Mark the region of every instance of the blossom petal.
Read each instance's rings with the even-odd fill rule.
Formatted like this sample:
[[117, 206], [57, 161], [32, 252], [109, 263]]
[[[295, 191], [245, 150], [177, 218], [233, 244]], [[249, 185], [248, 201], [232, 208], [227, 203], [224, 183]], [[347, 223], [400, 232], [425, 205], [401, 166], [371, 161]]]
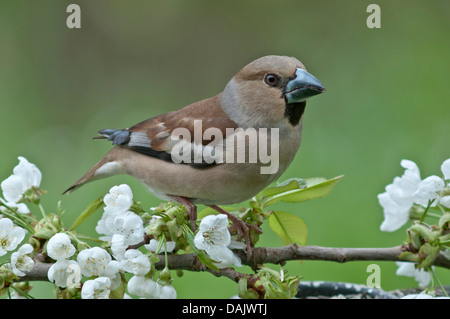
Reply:
[[219, 269], [223, 269], [229, 267], [235, 263], [236, 262], [240, 263], [240, 259], [236, 259], [235, 254], [227, 247], [220, 246], [218, 247], [214, 247], [214, 249], [210, 249], [206, 250], [207, 253], [209, 257], [215, 261], [217, 262], [215, 263], [214, 263]]
[[49, 269], [47, 274], [49, 281], [62, 288], [64, 288], [68, 286], [69, 282], [69, 277], [72, 273], [72, 269], [68, 266], [72, 265], [78, 265], [76, 261], [70, 260], [57, 260]]
[[445, 181], [446, 180], [450, 180], [450, 158], [443, 162], [441, 166], [441, 170], [444, 176]]
[[19, 202], [22, 198], [23, 195], [26, 190], [25, 186], [21, 178], [21, 177], [15, 175], [11, 175], [1, 183], [2, 192], [5, 199], [9, 202]]
[[[143, 246], [148, 250], [152, 252], [156, 252], [157, 249], [160, 242], [154, 239], [151, 239], [149, 243]], [[165, 245], [164, 244], [162, 246], [160, 252], [161, 253], [165, 252], [165, 247], [166, 246], [168, 254], [169, 253], [170, 253], [175, 249], [176, 243], [177, 242], [171, 241], [166, 241]]]
[[420, 179], [420, 171], [416, 163], [412, 161], [403, 159], [400, 164], [400, 165], [408, 171], [415, 175]]
[[433, 175], [428, 177], [421, 182], [418, 189], [414, 194], [414, 201], [422, 206], [427, 207], [430, 200], [435, 200], [431, 206], [432, 207], [437, 205], [436, 199], [439, 199], [441, 193], [445, 186], [445, 184], [442, 178]]
[[446, 208], [450, 208], [450, 195], [449, 195], [442, 197], [440, 200], [440, 204], [446, 207]]
[[169, 285], [162, 285], [158, 284], [157, 286], [157, 290], [156, 294], [159, 299], [175, 299], [177, 298], [177, 294], [176, 291], [173, 286]]
[[36, 166], [36, 165], [31, 163], [25, 158], [20, 156], [19, 158], [18, 156], [19, 162], [19, 163], [13, 170], [13, 174], [22, 178], [24, 182], [28, 187], [27, 189], [31, 188], [32, 186], [39, 187], [41, 182], [42, 176], [42, 175], [40, 171]]
[[100, 277], [93, 280], [89, 280], [84, 283], [82, 288], [81, 295], [82, 299], [109, 299], [111, 288], [111, 280], [107, 277]]
[[409, 219], [409, 212], [410, 206], [404, 206], [400, 205], [395, 201], [393, 200], [389, 194], [386, 192], [378, 195], [378, 199], [381, 206], [383, 207], [384, 219], [380, 227], [381, 231], [391, 232], [396, 230], [402, 227]]
[[157, 283], [152, 280], [143, 276], [133, 276], [129, 281], [127, 285], [128, 292], [132, 295], [133, 295], [145, 298], [153, 298], [155, 297], [155, 293], [157, 290]]
[[419, 284], [419, 287], [423, 288], [427, 287], [431, 280], [431, 277], [429, 273], [423, 269], [416, 269], [414, 263], [406, 262], [396, 262], [397, 266], [399, 267], [396, 272], [396, 275], [401, 276], [413, 277]]
[[125, 252], [124, 257], [120, 262], [120, 269], [124, 271], [132, 273], [138, 276], [143, 276], [147, 274], [151, 269], [151, 265], [148, 257], [138, 250], [134, 249], [130, 249]]

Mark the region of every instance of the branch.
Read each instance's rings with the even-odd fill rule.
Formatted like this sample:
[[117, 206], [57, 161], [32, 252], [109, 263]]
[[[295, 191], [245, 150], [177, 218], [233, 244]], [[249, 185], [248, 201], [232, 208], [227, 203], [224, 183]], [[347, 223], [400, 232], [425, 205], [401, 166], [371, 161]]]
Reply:
[[[276, 264], [283, 264], [287, 261], [292, 260], [313, 260], [332, 261], [342, 263], [352, 261], [406, 261], [399, 258], [402, 252], [408, 251], [407, 246], [398, 246], [387, 248], [337, 248], [314, 246], [300, 246], [293, 244], [287, 246], [274, 248], [268, 247], [263, 247], [253, 248], [252, 259], [248, 262], [244, 251], [235, 251], [244, 263], [256, 270], [258, 265], [267, 263]], [[205, 266], [198, 258], [196, 254], [192, 253], [191, 254], [175, 255], [168, 255], [168, 261], [169, 269], [178, 270], [185, 270], [197, 272], [206, 271], [211, 273], [216, 276], [224, 276], [236, 282], [246, 275], [229, 268], [223, 269], [216, 271]], [[48, 270], [52, 264], [39, 262], [35, 262], [35, 267], [23, 277], [18, 280], [23, 281], [47, 281], [47, 274]], [[434, 265], [437, 266], [450, 269], [450, 261], [441, 254], [434, 260]], [[163, 256], [159, 262], [154, 265], [157, 270], [161, 270], [166, 266]]]

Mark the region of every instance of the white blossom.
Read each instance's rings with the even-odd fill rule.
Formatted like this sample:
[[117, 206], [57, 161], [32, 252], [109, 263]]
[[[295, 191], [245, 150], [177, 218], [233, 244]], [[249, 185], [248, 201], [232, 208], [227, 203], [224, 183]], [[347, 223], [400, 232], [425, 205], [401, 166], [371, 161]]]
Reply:
[[68, 276], [75, 276], [73, 269], [74, 269], [72, 265], [77, 265], [77, 262], [73, 260], [68, 260], [64, 259], [62, 260], [57, 260], [49, 269], [47, 274], [49, 281], [62, 288], [66, 288], [69, 284], [73, 284], [73, 280]]
[[396, 272], [396, 275], [401, 276], [413, 277], [418, 283], [420, 288], [424, 288], [428, 286], [431, 280], [431, 276], [430, 275], [426, 270], [422, 269], [416, 269], [414, 263], [406, 262], [396, 262], [398, 268]]
[[58, 233], [51, 237], [47, 244], [47, 252], [48, 256], [57, 261], [67, 259], [74, 255], [76, 251], [75, 247], [72, 244], [70, 239], [68, 235], [64, 233]]
[[115, 208], [121, 211], [126, 211], [130, 208], [133, 203], [133, 196], [132, 192], [130, 188], [127, 184], [123, 184], [112, 187], [109, 192], [104, 198], [104, 202], [107, 206]]
[[121, 282], [119, 262], [115, 260], [113, 260], [109, 253], [105, 249], [98, 247], [93, 247], [82, 251], [78, 254], [77, 259], [80, 269], [82, 275], [88, 277], [96, 276], [103, 277], [108, 277], [110, 280], [110, 286], [112, 290], [118, 288]]
[[143, 240], [144, 236], [144, 231], [143, 222], [141, 218], [136, 214], [130, 211], [128, 211], [118, 215], [114, 220], [114, 225], [112, 231], [116, 234], [123, 235], [126, 241], [129, 245], [138, 244]]
[[82, 274], [87, 277], [96, 276], [103, 276], [108, 272], [111, 276], [111, 271], [107, 268], [112, 261], [110, 254], [106, 250], [99, 247], [94, 247], [92, 248], [83, 250], [78, 254], [77, 259], [81, 269]]
[[0, 256], [4, 255], [9, 251], [15, 250], [20, 243], [24, 239], [25, 235], [25, 230], [22, 228], [14, 225], [12, 221], [8, 218], [2, 218], [0, 221]]
[[169, 284], [165, 285], [162, 285], [158, 283], [157, 284], [156, 290], [153, 297], [155, 298], [162, 299], [175, 299], [177, 298], [177, 294], [176, 291], [173, 286]]
[[[128, 210], [131, 206], [133, 202], [133, 195], [129, 186], [125, 184], [112, 187], [109, 193], [103, 198], [106, 205], [104, 212], [96, 227], [96, 232], [105, 236], [99, 238], [105, 241], [112, 242], [115, 235], [119, 235], [123, 236], [123, 245], [131, 245], [139, 243], [143, 240], [144, 232], [143, 222], [140, 216]], [[114, 241], [118, 242], [117, 236]]]
[[84, 283], [82, 287], [81, 294], [82, 299], [108, 299], [111, 291], [111, 280], [107, 277], [100, 277], [93, 280], [89, 280]]
[[427, 207], [429, 203], [431, 203], [430, 207], [435, 207], [438, 203], [450, 209], [450, 183], [445, 182], [450, 180], [450, 159], [447, 159], [442, 163], [441, 168], [442, 173], [444, 177], [442, 178], [434, 175], [428, 177], [421, 182], [418, 189], [414, 195], [414, 201], [422, 206]]
[[228, 226], [228, 217], [224, 214], [220, 214], [216, 215], [209, 215], [203, 218], [199, 226], [199, 230], [194, 239], [195, 246], [199, 249], [205, 250], [209, 257], [217, 262], [215, 264], [218, 268], [225, 268], [233, 265], [241, 266], [241, 261], [231, 250], [228, 246], [231, 244], [231, 236], [227, 228]]
[[136, 244], [143, 240], [144, 232], [143, 222], [141, 218], [136, 214], [130, 211], [124, 211], [124, 212], [106, 207], [104, 213], [98, 223], [96, 229], [97, 233], [105, 235], [99, 239], [107, 241], [111, 241], [114, 234], [116, 234], [125, 236], [126, 240], [129, 245]]
[[29, 244], [24, 244], [23, 246], [18, 249], [18, 251], [11, 254], [11, 265], [13, 273], [17, 275], [18, 276], [25, 276], [24, 272], [28, 272], [32, 270], [34, 266], [34, 262], [32, 258], [27, 255], [33, 251], [33, 247]]
[[119, 263], [119, 266], [122, 271], [128, 272], [138, 276], [143, 276], [147, 274], [151, 269], [151, 265], [148, 257], [138, 250], [134, 249], [130, 249], [125, 252], [124, 257]]
[[395, 231], [404, 225], [409, 220], [409, 212], [414, 202], [414, 194], [417, 190], [421, 181], [419, 168], [414, 162], [407, 160], [402, 160], [401, 165], [405, 170], [404, 174], [400, 177], [395, 177], [393, 183], [387, 186], [386, 187], [386, 192], [378, 195], [379, 204], [383, 207], [384, 216], [384, 220], [380, 228], [383, 231]]
[[150, 299], [155, 297], [155, 293], [157, 293], [157, 287], [158, 287], [157, 283], [152, 280], [149, 278], [142, 276], [138, 276], [134, 275], [129, 281], [127, 285], [128, 293], [139, 297], [146, 298]]
[[420, 183], [418, 189], [414, 195], [414, 201], [422, 206], [427, 207], [429, 202], [432, 201], [431, 207], [435, 207], [439, 201], [441, 196], [440, 195], [443, 190], [445, 186], [444, 181], [439, 177], [434, 175], [426, 178]]
[[219, 214], [217, 215], [209, 215], [203, 218], [200, 224], [198, 232], [195, 237], [194, 242], [197, 248], [205, 250], [214, 249], [217, 247], [225, 247], [229, 245], [231, 241], [231, 236], [227, 228], [228, 226], [228, 217], [224, 214]]
[[443, 174], [445, 180], [450, 180], [450, 158], [443, 162], [441, 166], [441, 170]]
[[26, 158], [22, 157], [18, 157], [19, 163], [13, 170], [13, 174], [1, 183], [1, 187], [3, 195], [7, 202], [11, 202], [16, 203], [23, 199], [23, 194], [33, 187], [39, 187], [42, 179], [42, 175], [39, 169], [33, 164], [28, 162]]

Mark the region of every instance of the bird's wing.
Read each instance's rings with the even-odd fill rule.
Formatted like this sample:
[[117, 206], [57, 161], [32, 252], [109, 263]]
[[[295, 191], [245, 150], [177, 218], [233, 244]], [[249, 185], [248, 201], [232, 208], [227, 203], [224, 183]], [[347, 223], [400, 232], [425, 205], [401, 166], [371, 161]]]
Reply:
[[[226, 136], [227, 128], [234, 129], [238, 126], [223, 112], [220, 106], [220, 95], [190, 105], [177, 111], [166, 113], [139, 123], [128, 129], [117, 130], [113, 129], [106, 129], [99, 131], [99, 138], [105, 138], [112, 141], [114, 145], [122, 145], [134, 151], [166, 161], [187, 164], [197, 168], [206, 168], [217, 164], [213, 159], [204, 157], [206, 148], [218, 145]], [[174, 159], [175, 149], [177, 155], [183, 154], [182, 158]], [[189, 151], [189, 156], [185, 153]]]

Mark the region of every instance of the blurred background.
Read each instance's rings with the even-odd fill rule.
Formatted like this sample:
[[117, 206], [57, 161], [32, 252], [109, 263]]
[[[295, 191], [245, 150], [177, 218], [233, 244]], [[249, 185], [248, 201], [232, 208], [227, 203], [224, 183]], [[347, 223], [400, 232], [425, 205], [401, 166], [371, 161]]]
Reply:
[[[450, 3], [446, 1], [376, 1], [381, 8], [381, 29], [368, 29], [366, 7], [375, 1], [183, 1], [116, 0], [76, 1], [81, 7], [81, 29], [68, 29], [66, 7], [74, 1], [33, 0], [0, 1], [0, 181], [8, 177], [17, 162], [17, 156], [24, 156], [39, 167], [43, 174], [42, 188], [49, 192], [42, 199], [46, 211], [51, 212], [60, 200], [66, 212], [64, 218], [68, 226], [92, 200], [107, 193], [114, 184], [129, 183], [136, 198], [147, 209], [161, 202], [130, 176], [119, 176], [89, 184], [67, 197], [60, 194], [83, 174], [112, 147], [109, 142], [92, 140], [99, 129], [128, 127], [143, 120], [217, 94], [240, 68], [258, 57], [271, 54], [295, 56], [327, 87], [327, 93], [309, 100], [304, 119], [303, 143], [293, 163], [279, 181], [292, 177], [332, 177], [346, 175], [328, 197], [301, 204], [276, 204], [276, 209], [294, 212], [308, 225], [308, 244], [335, 247], [388, 247], [401, 244], [405, 238], [405, 227], [393, 233], [384, 233], [378, 230], [384, 215], [376, 197], [393, 178], [402, 174], [400, 159], [411, 159], [419, 165], [423, 177], [440, 173], [441, 162], [450, 157], [449, 58], [450, 54], [449, 27]], [[315, 261], [291, 261], [285, 267], [290, 275], [301, 275], [306, 280], [327, 280], [366, 284], [368, 262], [351, 262], [343, 264]], [[180, 298], [227, 298], [237, 293], [237, 286], [229, 279], [215, 277], [208, 273], [184, 273], [183, 278], [176, 277], [173, 283]], [[381, 269], [381, 287], [387, 290], [418, 286], [413, 278], [395, 276], [396, 264], [391, 262], [377, 262]], [[259, 246], [281, 246], [281, 242], [266, 225]], [[36, 283], [32, 295], [39, 298], [53, 297], [52, 284]], [[97, 237], [94, 227], [101, 216], [99, 212], [77, 230], [81, 233]], [[450, 272], [437, 268], [437, 273], [444, 284], [450, 284]]]

